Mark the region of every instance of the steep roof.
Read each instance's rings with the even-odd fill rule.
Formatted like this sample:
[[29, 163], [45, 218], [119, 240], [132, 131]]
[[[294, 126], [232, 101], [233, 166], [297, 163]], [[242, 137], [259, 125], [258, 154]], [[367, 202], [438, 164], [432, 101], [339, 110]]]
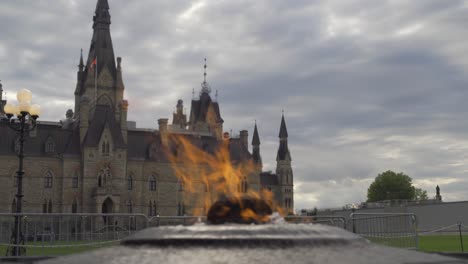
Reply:
[[122, 135], [121, 130], [120, 124], [115, 120], [114, 114], [111, 106], [107, 105], [96, 105], [96, 109], [95, 109], [91, 124], [90, 124], [86, 135], [84, 141], [84, 146], [94, 147], [98, 146], [101, 136], [107, 124], [109, 128], [112, 138], [115, 147], [120, 148], [125, 148], [126, 146], [125, 142]]
[[259, 146], [260, 144], [259, 133], [258, 135], [257, 125], [255, 124], [253, 136], [252, 141], [252, 145], [255, 146]]
[[280, 138], [287, 138], [288, 136], [288, 134], [285, 121], [284, 116], [283, 114], [282, 117], [280, 128], [279, 137]]
[[[177, 137], [181, 137], [188, 141], [193, 145], [201, 149], [207, 153], [214, 154], [221, 146], [223, 142], [218, 140], [214, 137], [210, 136], [201, 136], [194, 134], [171, 134], [168, 138], [168, 145], [164, 146], [162, 143], [160, 133], [157, 131], [136, 131], [128, 130], [128, 156], [130, 159], [149, 160], [161, 162], [169, 162], [168, 154], [177, 151]], [[252, 156], [239, 139], [229, 139], [229, 152], [231, 161], [236, 162], [244, 161], [252, 159]]]
[[278, 179], [277, 175], [270, 172], [262, 172], [260, 175], [260, 182], [262, 186], [272, 186], [279, 185]]
[[[42, 123], [39, 121], [34, 133], [26, 134], [24, 148], [25, 157], [31, 156], [36, 157], [40, 156], [45, 157], [59, 157], [62, 155], [70, 155], [79, 156], [81, 152], [79, 142], [79, 138], [78, 127], [71, 130], [66, 130], [61, 128], [59, 123]], [[15, 141], [19, 136], [16, 132], [9, 128], [6, 121], [0, 121], [0, 147], [0, 155], [15, 155]], [[45, 156], [45, 143], [49, 138], [52, 139], [55, 144], [55, 151]]]
[[110, 32], [111, 17], [109, 13], [109, 5], [107, 0], [98, 0], [96, 7], [95, 15], [93, 19], [93, 35], [89, 51], [88, 57], [81, 84], [80, 95], [85, 93], [84, 87], [90, 70], [94, 72], [97, 69], [89, 69], [95, 58], [96, 59], [98, 76], [106, 65], [115, 81], [116, 79], [116, 64], [111, 35]]
[[213, 110], [215, 115], [215, 121], [218, 123], [223, 123], [224, 121], [221, 117], [219, 105], [217, 102], [213, 102], [210, 96], [206, 93], [202, 93], [199, 100], [192, 100], [191, 104], [191, 108], [190, 123], [194, 124], [198, 122], [207, 122], [208, 111], [211, 106]]

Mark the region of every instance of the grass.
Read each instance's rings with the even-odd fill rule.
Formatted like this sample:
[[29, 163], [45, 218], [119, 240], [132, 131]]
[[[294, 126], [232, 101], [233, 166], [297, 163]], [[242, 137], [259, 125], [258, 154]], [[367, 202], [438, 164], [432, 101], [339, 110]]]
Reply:
[[[461, 248], [460, 237], [457, 235], [433, 235], [429, 236], [418, 236], [418, 250], [425, 252], [449, 252], [458, 253], [462, 252]], [[414, 238], [410, 237], [404, 238], [394, 237], [396, 238], [365, 237], [371, 241], [383, 245], [395, 247], [410, 248], [414, 247], [415, 243]], [[468, 235], [463, 235], [464, 252], [468, 252]]]
[[[431, 236], [419, 236], [419, 250], [427, 252], [462, 252], [461, 249], [460, 237], [457, 235], [435, 235]], [[462, 235], [463, 239], [464, 251], [468, 253], [468, 235]]]
[[[107, 242], [105, 241], [69, 241], [71, 242], [63, 241], [56, 241], [51, 243], [49, 242], [44, 242], [44, 244], [40, 242], [30, 242], [26, 243], [26, 256], [52, 256], [74, 254], [84, 252], [104, 247], [116, 245], [119, 243], [117, 242], [112, 242], [96, 245], [82, 245], [88, 243], [92, 243]], [[5, 256], [7, 251], [7, 246], [3, 245], [0, 245], [0, 252], [1, 256]], [[46, 247], [36, 247], [42, 245]], [[72, 244], [74, 246], [68, 246]], [[48, 248], [47, 246], [52, 246]], [[63, 247], [59, 246], [63, 245]], [[27, 247], [32, 246], [34, 247]]]

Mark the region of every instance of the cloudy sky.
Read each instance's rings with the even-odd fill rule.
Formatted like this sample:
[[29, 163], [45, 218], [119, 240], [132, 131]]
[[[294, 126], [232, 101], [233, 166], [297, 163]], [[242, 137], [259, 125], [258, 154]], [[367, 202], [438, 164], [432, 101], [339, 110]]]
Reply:
[[[109, 0], [112, 22], [111, 29], [116, 56], [122, 56], [126, 96], [130, 103], [129, 119], [137, 121], [137, 126], [155, 128], [158, 118], [170, 117], [178, 98], [190, 102], [193, 88], [199, 90], [202, 79], [203, 58], [208, 57], [208, 79], [213, 89], [217, 89], [226, 131], [248, 129], [251, 136], [254, 120], [258, 122], [262, 145], [262, 154], [266, 170], [274, 170], [281, 112], [284, 108], [293, 163], [296, 209], [334, 207], [364, 201], [368, 186], [379, 172], [386, 170], [402, 171], [412, 177], [416, 186], [427, 190], [430, 196], [435, 196], [435, 186], [439, 184], [445, 201], [468, 200], [468, 34], [468, 1], [450, 0], [409, 1], [405, 0], [299, 0], [295, 1], [265, 0], [182, 0], [174, 1], [152, 0]], [[9, 99], [20, 87], [33, 90], [35, 102], [43, 104], [43, 120], [60, 120], [68, 108], [72, 108], [80, 48], [87, 54], [92, 34], [92, 18], [97, 0], [0, 0], [0, 78]]]

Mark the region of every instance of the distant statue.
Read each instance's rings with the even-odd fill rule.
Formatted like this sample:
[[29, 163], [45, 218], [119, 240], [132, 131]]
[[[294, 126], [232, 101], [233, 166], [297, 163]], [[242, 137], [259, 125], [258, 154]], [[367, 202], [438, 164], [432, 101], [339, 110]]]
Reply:
[[68, 109], [66, 113], [66, 119], [60, 121], [61, 125], [62, 125], [62, 129], [72, 129], [75, 121], [73, 118], [74, 113], [72, 109]]
[[440, 188], [437, 184], [436, 189], [436, 195], [435, 199], [438, 201], [442, 201], [442, 198], [440, 194]]

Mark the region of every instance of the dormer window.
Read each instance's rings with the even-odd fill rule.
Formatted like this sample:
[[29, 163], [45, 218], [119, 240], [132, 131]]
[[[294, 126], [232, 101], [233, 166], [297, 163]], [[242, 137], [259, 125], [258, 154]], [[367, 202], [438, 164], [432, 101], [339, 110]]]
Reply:
[[108, 140], [104, 140], [101, 145], [101, 152], [103, 156], [109, 156], [110, 152], [109, 140], [108, 142]]
[[52, 137], [48, 137], [45, 143], [44, 147], [45, 153], [49, 153], [47, 154], [53, 153], [55, 152], [56, 146], [55, 142]]

